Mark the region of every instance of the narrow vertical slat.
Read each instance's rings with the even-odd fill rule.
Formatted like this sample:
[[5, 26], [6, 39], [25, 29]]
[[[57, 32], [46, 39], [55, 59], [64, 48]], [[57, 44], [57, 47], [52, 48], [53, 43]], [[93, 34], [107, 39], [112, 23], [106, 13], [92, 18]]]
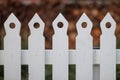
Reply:
[[[19, 35], [20, 31], [21, 24], [20, 23], [16, 17], [12, 12], [6, 21], [5, 21], [4, 25], [6, 33], [6, 35], [4, 39], [4, 48], [5, 60], [4, 60], [5, 62], [4, 67], [5, 65], [4, 70], [5, 68], [4, 73], [4, 80], [21, 80], [21, 39]], [[13, 28], [10, 28], [10, 23], [14, 23], [15, 24], [15, 28], [11, 29]]]
[[[95, 50], [93, 49], [93, 80], [100, 80], [100, 65], [99, 65], [99, 57], [98, 57], [100, 54], [99, 54], [99, 50], [97, 51], [97, 49]], [[96, 62], [98, 62], [97, 64]], [[96, 64], [95, 64], [96, 63]]]
[[97, 65], [94, 65], [93, 70], [93, 80], [100, 80], [100, 67], [97, 63]]
[[[53, 80], [68, 80], [68, 40], [67, 31], [68, 23], [61, 13], [60, 13], [53, 22], [53, 26], [55, 34], [54, 33], [53, 40], [53, 54], [54, 52], [53, 57]], [[63, 23], [63, 27], [61, 28], [59, 28], [57, 24], [59, 24], [57, 23], [61, 22]]]
[[[109, 13], [107, 13], [107, 14], [101, 22], [100, 24], [102, 31], [102, 33], [100, 41], [101, 41], [100, 44], [100, 53], [101, 51], [100, 58], [100, 80], [116, 80], [116, 39], [114, 34], [116, 26], [116, 23], [115, 22]], [[109, 22], [111, 23], [111, 27], [109, 28], [106, 27], [106, 23]]]
[[[76, 80], [93, 80], [93, 60], [92, 45], [92, 41], [93, 43], [92, 38], [92, 36], [90, 35], [92, 27], [92, 23], [85, 13], [83, 13], [83, 14], [79, 20], [76, 25], [77, 25], [77, 29], [78, 35], [76, 39]], [[86, 22], [87, 24], [86, 28], [83, 28], [82, 25], [83, 22]]]
[[[39, 17], [37, 13], [36, 13], [31, 20], [28, 25], [29, 25], [30, 31], [31, 31], [31, 35], [29, 37], [28, 44], [29, 42], [28, 46], [29, 45], [28, 49], [29, 51], [29, 65], [28, 63], [29, 67], [29, 80], [45, 80], [45, 50], [44, 52], [45, 48], [45, 41], [43, 35], [44, 27], [44, 23], [40, 17]], [[40, 25], [35, 25], [35, 23], [39, 24]], [[36, 28], [34, 27], [37, 26]]]

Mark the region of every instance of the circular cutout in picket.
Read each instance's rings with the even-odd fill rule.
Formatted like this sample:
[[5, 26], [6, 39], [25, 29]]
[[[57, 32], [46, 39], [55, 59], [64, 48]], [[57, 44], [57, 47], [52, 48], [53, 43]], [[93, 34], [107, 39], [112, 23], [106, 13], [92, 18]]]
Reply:
[[40, 24], [36, 22], [35, 24], [34, 22], [34, 28], [37, 29], [40, 27]]
[[64, 27], [63, 26], [63, 23], [62, 22], [58, 22], [57, 26], [60, 28]]
[[15, 28], [15, 24], [14, 23], [10, 23], [10, 28], [13, 29]]
[[111, 23], [109, 22], [106, 23], [106, 28], [110, 28], [111, 27]]
[[80, 25], [82, 25], [82, 28], [86, 28], [87, 27], [87, 23], [85, 22], [84, 22]]

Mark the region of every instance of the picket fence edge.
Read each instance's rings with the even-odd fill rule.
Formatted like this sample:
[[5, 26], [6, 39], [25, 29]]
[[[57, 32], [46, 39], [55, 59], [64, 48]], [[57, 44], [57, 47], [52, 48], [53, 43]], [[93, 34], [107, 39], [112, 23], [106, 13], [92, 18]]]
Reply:
[[[28, 50], [21, 50], [21, 65], [27, 65], [29, 63], [29, 59], [28, 58], [30, 54], [29, 54]], [[53, 60], [53, 50], [45, 50], [45, 64], [48, 65], [54, 64], [53, 63], [52, 58]], [[101, 54], [99, 49], [97, 50], [98, 49], [94, 49], [93, 52], [93, 64], [100, 64], [100, 54]], [[69, 64], [73, 65], [71, 64], [76, 64], [76, 60], [75, 62], [76, 56], [76, 50], [69, 50]], [[5, 50], [0, 50], [0, 65], [4, 65], [4, 56], [6, 56], [5, 52], [3, 51]], [[116, 49], [116, 64], [120, 64], [120, 49]]]

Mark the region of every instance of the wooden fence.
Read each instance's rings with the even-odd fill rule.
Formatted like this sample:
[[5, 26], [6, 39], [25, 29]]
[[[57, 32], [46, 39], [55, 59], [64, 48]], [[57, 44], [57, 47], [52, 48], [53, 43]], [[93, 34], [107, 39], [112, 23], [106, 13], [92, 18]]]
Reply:
[[[76, 49], [74, 50], [69, 50], [68, 45], [68, 38], [67, 34], [68, 22], [60, 12], [59, 14], [53, 22], [53, 28], [55, 32], [52, 43], [53, 49], [51, 50], [46, 50], [45, 47], [45, 40], [43, 36], [43, 33], [45, 25], [40, 16], [36, 13], [28, 24], [30, 29], [31, 33], [28, 40], [28, 50], [21, 50], [21, 38], [19, 34], [20, 32], [21, 24], [14, 14], [12, 12], [6, 21], [5, 21], [4, 25], [6, 33], [6, 35], [4, 39], [4, 50], [0, 50], [0, 65], [4, 65], [4, 80], [21, 80], [21, 65], [28, 65], [29, 80], [45, 80], [45, 64], [51, 64], [52, 66], [52, 75], [53, 80], [68, 80], [69, 68], [68, 64], [74, 64], [76, 67], [76, 80], [116, 80], [116, 64], [120, 64], [120, 49], [116, 50], [116, 38], [114, 34], [116, 26], [116, 23], [110, 14], [111, 13], [107, 13], [103, 20], [102, 20], [100, 24], [102, 32], [102, 34], [100, 38], [100, 49], [98, 50], [94, 50], [92, 46], [93, 44], [93, 40], [91, 35], [90, 34], [93, 25], [91, 21], [85, 13], [82, 15], [76, 24], [78, 34], [76, 38]], [[39, 23], [41, 27], [35, 28], [34, 26], [35, 23]], [[84, 23], [85, 21], [88, 25], [86, 27], [82, 27], [82, 23]], [[15, 27], [11, 28], [9, 27], [10, 23], [14, 23]], [[111, 25], [110, 28], [106, 27], [106, 23], [108, 23], [108, 21]], [[57, 24], [61, 22], [63, 25], [61, 28], [57, 26], [59, 25]]]

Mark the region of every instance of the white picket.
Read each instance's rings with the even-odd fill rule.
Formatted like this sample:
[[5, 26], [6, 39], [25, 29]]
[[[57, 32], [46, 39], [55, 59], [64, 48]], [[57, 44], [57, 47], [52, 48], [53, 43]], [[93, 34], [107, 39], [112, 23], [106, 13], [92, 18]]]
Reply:
[[[90, 35], [92, 27], [92, 23], [85, 13], [83, 13], [83, 14], [79, 20], [78, 19], [77, 25], [76, 23], [78, 35], [76, 39], [76, 80], [93, 80], [93, 60], [92, 45], [93, 41], [92, 40], [92, 36]], [[87, 24], [86, 28], [83, 28], [82, 25], [83, 22], [86, 22]]]
[[[67, 31], [68, 23], [66, 19], [65, 19], [61, 13], [60, 13], [53, 22], [53, 26], [55, 34], [54, 33], [53, 40], [53, 54], [54, 52], [53, 57], [53, 80], [68, 80], [68, 56], [69, 58], [68, 53], [68, 40]], [[63, 27], [61, 28], [59, 28], [57, 24], [59, 24], [57, 23], [61, 22], [63, 23]]]
[[[29, 44], [29, 49], [28, 47], [29, 55], [29, 65], [28, 63], [29, 67], [29, 80], [45, 80], [45, 50], [44, 52], [45, 48], [45, 41], [43, 35], [44, 27], [45, 25], [41, 18], [39, 17], [37, 13], [36, 13], [31, 20], [28, 25], [29, 25], [30, 30], [31, 32], [31, 36], [30, 34], [28, 42]], [[35, 22], [36, 24], [37, 22], [40, 26], [37, 28], [34, 27]]]
[[[101, 51], [100, 56], [100, 80], [116, 80], [116, 39], [114, 34], [116, 26], [116, 24], [114, 20], [111, 16], [110, 13], [107, 13], [103, 20], [102, 20], [100, 24], [102, 32], [101, 38], [100, 41], [101, 41], [100, 44], [100, 53]], [[111, 27], [110, 28], [106, 28], [106, 23], [109, 22], [111, 23]]]
[[[4, 80], [21, 80], [21, 39], [19, 35], [20, 31], [20, 29], [21, 25], [19, 21], [13, 13], [12, 12], [6, 21], [5, 21], [4, 25], [6, 33], [6, 35], [4, 39], [4, 52], [5, 56], [4, 63]], [[15, 24], [15, 28], [11, 29], [13, 28], [10, 28], [10, 23], [14, 23]]]

